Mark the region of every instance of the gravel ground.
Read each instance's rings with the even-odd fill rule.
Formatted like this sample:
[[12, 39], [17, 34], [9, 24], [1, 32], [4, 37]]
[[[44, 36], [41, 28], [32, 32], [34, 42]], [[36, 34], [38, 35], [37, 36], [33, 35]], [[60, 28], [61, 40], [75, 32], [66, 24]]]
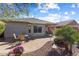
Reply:
[[79, 56], [79, 49], [75, 47], [77, 46], [75, 45], [73, 45], [73, 50], [72, 48], [73, 54], [73, 56]]
[[[24, 54], [22, 55], [25, 56], [60, 56], [60, 54], [54, 49], [52, 49], [52, 42], [50, 41], [48, 42], [47, 42], [44, 46], [37, 50], [36, 51]], [[63, 56], [62, 54], [61, 56]]]
[[[32, 52], [23, 54], [23, 56], [69, 56], [64, 53], [63, 55], [61, 55], [54, 49], [52, 49], [51, 45], [52, 47], [52, 42], [47, 42], [44, 46], [37, 50]], [[72, 48], [73, 52], [73, 56], [79, 56], [79, 48], [78, 50], [74, 44], [73, 46], [73, 50]]]
[[23, 54], [23, 56], [45, 56], [49, 54], [47, 53], [51, 51], [52, 42], [47, 42], [44, 46], [37, 50], [32, 52]]

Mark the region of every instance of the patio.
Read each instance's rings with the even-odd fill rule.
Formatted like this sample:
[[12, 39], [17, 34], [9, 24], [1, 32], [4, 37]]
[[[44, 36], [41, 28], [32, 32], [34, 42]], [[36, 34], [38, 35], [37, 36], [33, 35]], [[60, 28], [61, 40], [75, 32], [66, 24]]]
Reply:
[[[57, 50], [51, 47], [52, 46], [52, 42], [50, 40], [49, 42], [45, 42], [47, 43], [45, 44], [39, 49], [29, 53], [24, 53], [23, 56], [70, 56], [68, 55], [65, 53], [64, 53], [60, 55], [57, 51]], [[79, 49], [77, 48], [76, 47], [74, 44], [72, 49], [73, 51], [73, 55], [71, 56], [79, 56]]]
[[[53, 38], [36, 38], [38, 39], [31, 40], [27, 42], [23, 43], [24, 49], [25, 49], [24, 54], [27, 53], [35, 51], [41, 48], [46, 42], [50, 41], [50, 39], [53, 40]], [[0, 55], [7, 55], [7, 54], [12, 48], [9, 47], [13, 46], [11, 45], [15, 43], [4, 42], [0, 42]]]

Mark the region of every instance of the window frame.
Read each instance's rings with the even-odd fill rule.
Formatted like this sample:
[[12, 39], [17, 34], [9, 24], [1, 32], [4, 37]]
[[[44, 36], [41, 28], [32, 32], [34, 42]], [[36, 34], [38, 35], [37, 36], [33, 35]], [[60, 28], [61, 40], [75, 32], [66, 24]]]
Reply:
[[[35, 26], [37, 25], [33, 26], [33, 32], [36, 33], [42, 33], [42, 26]], [[35, 27], [36, 27], [36, 28], [35, 29]]]

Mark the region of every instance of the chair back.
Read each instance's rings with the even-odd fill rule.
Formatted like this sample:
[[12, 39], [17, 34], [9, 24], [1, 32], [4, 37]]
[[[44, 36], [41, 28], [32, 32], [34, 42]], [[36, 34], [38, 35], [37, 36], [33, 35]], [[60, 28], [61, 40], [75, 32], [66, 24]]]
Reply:
[[14, 32], [13, 35], [14, 39], [17, 39], [16, 34]]

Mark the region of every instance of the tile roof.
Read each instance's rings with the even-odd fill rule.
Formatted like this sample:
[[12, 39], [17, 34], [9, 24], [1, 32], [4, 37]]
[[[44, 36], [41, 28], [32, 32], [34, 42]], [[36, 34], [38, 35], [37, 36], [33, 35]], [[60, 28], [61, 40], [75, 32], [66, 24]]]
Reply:
[[25, 23], [23, 22], [27, 23], [25, 22], [30, 23], [35, 24], [33, 23], [40, 24], [52, 24], [52, 22], [50, 22], [38, 19], [34, 18], [22, 18], [18, 19], [0, 19], [7, 22], [22, 22]]
[[65, 21], [59, 22], [55, 25], [58, 26], [62, 26], [70, 24], [72, 22], [76, 22], [78, 24], [75, 20], [67, 20], [69, 21]]

